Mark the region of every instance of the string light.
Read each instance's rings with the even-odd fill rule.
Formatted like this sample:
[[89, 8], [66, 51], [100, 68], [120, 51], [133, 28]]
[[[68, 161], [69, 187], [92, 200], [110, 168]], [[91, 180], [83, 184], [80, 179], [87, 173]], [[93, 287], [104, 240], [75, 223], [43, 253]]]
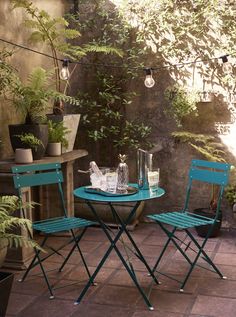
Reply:
[[201, 102], [207, 102], [205, 103], [210, 102], [212, 101], [212, 93], [209, 91], [202, 91], [200, 95], [200, 98]]
[[233, 69], [232, 65], [228, 60], [228, 55], [223, 55], [225, 56], [219, 57], [221, 58], [223, 63], [222, 68], [222, 69], [225, 74], [231, 74]]
[[155, 81], [152, 76], [152, 68], [145, 68], [146, 75], [144, 83], [147, 88], [151, 88], [155, 85]]
[[[73, 61], [66, 59], [55, 58], [54, 56], [41, 52], [19, 44], [9, 41], [0, 38], [0, 41], [4, 42], [11, 45], [33, 52], [58, 61], [62, 62], [62, 68], [60, 72], [60, 78], [64, 80], [68, 80], [70, 76], [69, 70], [68, 68], [68, 64], [71, 63], [89, 66], [107, 67], [112, 68], [122, 68], [133, 69], [143, 71], [143, 68], [138, 67], [126, 66], [118, 64], [114, 64], [92, 63], [76, 61]], [[222, 59], [223, 64], [222, 69], [225, 74], [230, 74], [233, 70], [232, 64], [228, 60], [229, 55], [235, 55], [236, 51], [229, 54], [222, 56], [218, 57], [214, 57], [195, 61], [185, 62], [174, 64], [167, 65], [163, 66], [157, 66], [146, 68], [144, 69], [146, 73], [146, 77], [144, 83], [147, 88], [151, 88], [155, 85], [155, 81], [152, 76], [153, 71], [163, 69], [180, 67], [188, 65], [207, 62], [211, 60]]]
[[64, 59], [62, 63], [62, 68], [59, 74], [60, 78], [63, 80], [67, 80], [70, 78], [70, 74], [69, 67], [68, 69], [69, 63], [70, 61], [68, 59]]
[[207, 80], [203, 79], [203, 88], [201, 93], [200, 94], [200, 101], [204, 103], [211, 102], [212, 100], [212, 92], [207, 90], [206, 91], [205, 85], [206, 87], [206, 81]]

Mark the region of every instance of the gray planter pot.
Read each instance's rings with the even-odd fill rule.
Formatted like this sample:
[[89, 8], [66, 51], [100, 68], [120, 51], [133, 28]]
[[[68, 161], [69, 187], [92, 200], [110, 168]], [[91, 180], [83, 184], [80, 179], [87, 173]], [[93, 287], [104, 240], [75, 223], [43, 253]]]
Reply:
[[67, 149], [63, 147], [62, 148], [62, 153], [64, 153], [69, 152], [73, 150], [76, 137], [80, 119], [80, 114], [72, 114], [60, 115], [48, 114], [47, 117], [48, 119], [53, 121], [54, 122], [58, 122], [63, 121], [64, 126], [71, 131], [67, 134], [66, 133], [66, 137], [68, 141], [68, 147]]
[[14, 135], [19, 135], [27, 133], [31, 133], [40, 140], [42, 141], [43, 145], [38, 146], [36, 152], [33, 148], [32, 150], [33, 158], [34, 160], [38, 160], [42, 158], [44, 156], [46, 149], [48, 141], [48, 125], [46, 124], [16, 124], [12, 125], [9, 125], [9, 132], [11, 144], [14, 152], [15, 152], [16, 148], [29, 148], [29, 146], [21, 142], [21, 140], [17, 137]]
[[50, 156], [60, 156], [62, 153], [61, 147], [61, 143], [59, 142], [55, 142], [57, 143], [48, 143], [47, 150], [47, 154]]

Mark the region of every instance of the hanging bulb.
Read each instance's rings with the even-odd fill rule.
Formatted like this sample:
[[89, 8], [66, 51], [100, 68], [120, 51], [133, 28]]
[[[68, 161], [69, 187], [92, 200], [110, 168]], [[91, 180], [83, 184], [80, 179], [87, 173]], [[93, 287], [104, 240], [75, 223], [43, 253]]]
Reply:
[[68, 66], [69, 66], [69, 61], [68, 59], [64, 59], [62, 64], [62, 68], [60, 72], [60, 78], [63, 80], [68, 80], [70, 78], [70, 74]]
[[201, 102], [211, 102], [212, 100], [212, 95], [210, 91], [202, 91], [201, 95], [200, 93], [200, 98]]
[[233, 67], [232, 69], [232, 65], [228, 60], [228, 56], [226, 55], [221, 57], [223, 63], [222, 68], [222, 69], [225, 74], [229, 74], [232, 73]]
[[155, 81], [152, 76], [152, 70], [151, 68], [147, 68], [145, 69], [146, 75], [146, 77], [144, 83], [147, 88], [151, 88], [155, 85]]

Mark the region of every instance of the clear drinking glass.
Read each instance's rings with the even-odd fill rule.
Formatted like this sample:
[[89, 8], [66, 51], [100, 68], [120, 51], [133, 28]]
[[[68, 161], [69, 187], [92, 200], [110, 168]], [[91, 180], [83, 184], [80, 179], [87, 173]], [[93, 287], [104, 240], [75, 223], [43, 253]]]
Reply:
[[159, 181], [160, 170], [158, 167], [157, 169], [150, 171], [148, 171], [148, 178], [149, 188], [152, 190], [156, 190], [158, 189]]
[[108, 192], [115, 193], [117, 188], [117, 182], [118, 176], [117, 169], [115, 168], [110, 168], [109, 172], [106, 172], [105, 177], [106, 175], [106, 184], [107, 188], [106, 189]]

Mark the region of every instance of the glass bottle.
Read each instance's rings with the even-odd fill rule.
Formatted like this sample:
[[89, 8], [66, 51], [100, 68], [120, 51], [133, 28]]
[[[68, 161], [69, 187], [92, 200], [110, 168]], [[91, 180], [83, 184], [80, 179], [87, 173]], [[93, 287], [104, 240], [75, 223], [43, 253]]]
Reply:
[[118, 175], [117, 186], [117, 191], [121, 193], [123, 193], [127, 192], [128, 185], [129, 179], [129, 175], [128, 166], [125, 162], [125, 161], [127, 157], [128, 156], [119, 154], [119, 158], [121, 162], [118, 165], [117, 171]]

